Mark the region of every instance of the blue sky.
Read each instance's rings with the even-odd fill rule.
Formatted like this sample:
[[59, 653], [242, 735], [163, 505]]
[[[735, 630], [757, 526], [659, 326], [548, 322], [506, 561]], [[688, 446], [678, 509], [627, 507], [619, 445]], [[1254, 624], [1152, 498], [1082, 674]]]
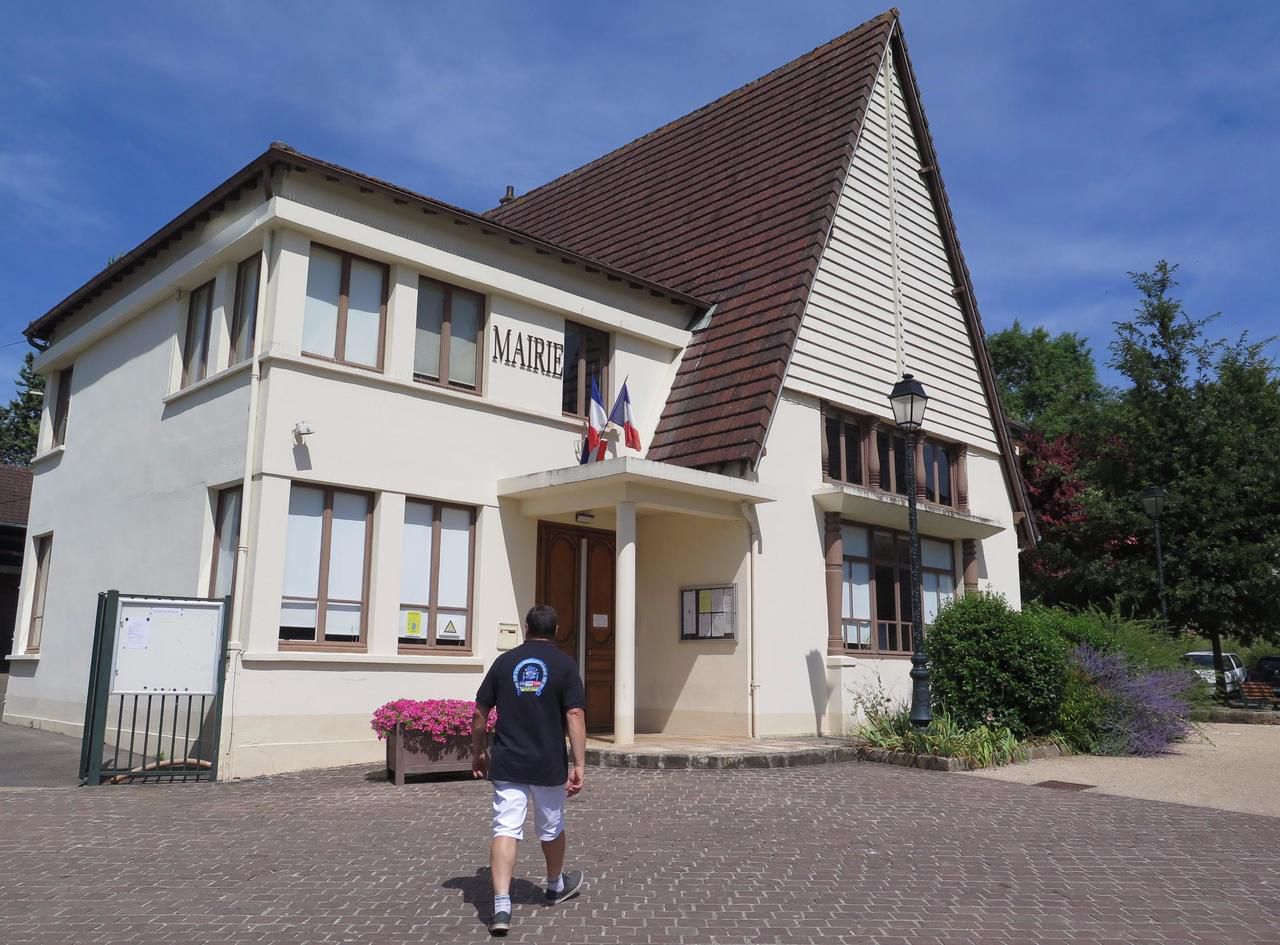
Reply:
[[[275, 140], [475, 210], [491, 207], [509, 182], [522, 192], [729, 91], [883, 11], [881, 4], [817, 2], [473, 3], [313, 3], [18, 4], [8, 9], [0, 51], [0, 344], [18, 341], [25, 325]], [[1223, 313], [1220, 332], [1264, 337], [1280, 330], [1276, 272], [1280, 210], [1280, 6], [1273, 4], [903, 2], [903, 23], [987, 330], [1021, 322], [1083, 333], [1103, 360], [1113, 321], [1129, 317], [1135, 299], [1125, 274], [1165, 257], [1181, 264], [1182, 295], [1193, 314]], [[13, 377], [26, 347], [0, 347], [0, 378]]]

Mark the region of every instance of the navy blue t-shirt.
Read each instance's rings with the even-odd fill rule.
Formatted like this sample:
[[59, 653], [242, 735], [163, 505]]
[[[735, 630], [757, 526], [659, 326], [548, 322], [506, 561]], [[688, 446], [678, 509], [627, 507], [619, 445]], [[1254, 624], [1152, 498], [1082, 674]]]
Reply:
[[476, 695], [477, 705], [497, 708], [498, 718], [490, 755], [489, 780], [546, 786], [565, 784], [568, 776], [568, 757], [565, 739], [565, 713], [572, 708], [585, 708], [584, 687], [575, 661], [560, 651], [553, 641], [531, 640], [502, 655], [491, 666]]

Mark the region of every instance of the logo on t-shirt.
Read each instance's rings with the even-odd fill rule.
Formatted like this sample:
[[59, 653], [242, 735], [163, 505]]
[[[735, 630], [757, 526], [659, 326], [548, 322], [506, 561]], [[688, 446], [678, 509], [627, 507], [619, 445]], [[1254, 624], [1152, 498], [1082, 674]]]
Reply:
[[539, 697], [546, 686], [549, 676], [548, 666], [541, 659], [530, 657], [519, 662], [514, 669], [513, 678], [517, 695], [532, 694]]

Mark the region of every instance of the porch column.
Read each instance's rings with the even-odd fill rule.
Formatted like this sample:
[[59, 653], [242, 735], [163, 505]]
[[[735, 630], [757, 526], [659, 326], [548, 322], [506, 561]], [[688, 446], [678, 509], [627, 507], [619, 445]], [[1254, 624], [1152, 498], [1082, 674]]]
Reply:
[[636, 553], [636, 507], [634, 501], [620, 501], [616, 507], [615, 616], [615, 670], [614, 693], [614, 745], [634, 743], [635, 711], [635, 677]]

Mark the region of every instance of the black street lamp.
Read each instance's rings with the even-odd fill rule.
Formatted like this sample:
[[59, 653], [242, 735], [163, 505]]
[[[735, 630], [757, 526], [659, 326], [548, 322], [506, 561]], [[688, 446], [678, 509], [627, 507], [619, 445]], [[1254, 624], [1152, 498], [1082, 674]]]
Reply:
[[1170, 631], [1167, 612], [1165, 588], [1163, 575], [1160, 519], [1164, 509], [1165, 501], [1165, 493], [1163, 489], [1157, 486], [1148, 486], [1141, 494], [1141, 500], [1146, 511], [1153, 521], [1156, 550], [1158, 589], [1163, 626], [1166, 632]]
[[911, 580], [911, 618], [913, 650], [911, 676], [913, 682], [910, 718], [912, 724], [918, 728], [926, 728], [932, 722], [928, 663], [923, 648], [921, 557], [917, 520], [917, 513], [915, 445], [916, 435], [922, 426], [928, 399], [922, 384], [909, 373], [905, 373], [900, 381], [895, 384], [889, 396], [896, 424], [906, 433], [906, 448], [905, 465], [909, 516]]

